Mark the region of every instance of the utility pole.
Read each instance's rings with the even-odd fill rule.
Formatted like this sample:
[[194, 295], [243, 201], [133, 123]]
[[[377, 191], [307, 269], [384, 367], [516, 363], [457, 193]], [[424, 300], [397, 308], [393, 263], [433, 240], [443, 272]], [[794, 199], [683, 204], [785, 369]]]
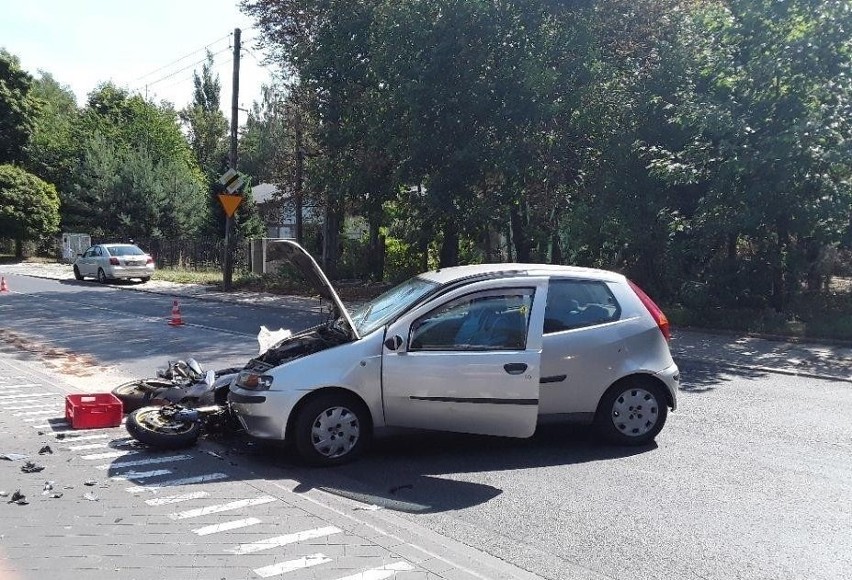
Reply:
[[[233, 64], [232, 89], [232, 100], [230, 132], [229, 167], [236, 171], [238, 162], [237, 151], [238, 117], [239, 72], [241, 45], [241, 32], [240, 28], [234, 28]], [[226, 292], [231, 290], [233, 273], [233, 264], [231, 242], [234, 217], [227, 215], [225, 230], [225, 250], [223, 264], [223, 288]]]
[[296, 240], [299, 244], [303, 244], [303, 169], [304, 159], [303, 138], [301, 112], [297, 106], [295, 120], [295, 137], [296, 159], [294, 197], [295, 213], [295, 234]]

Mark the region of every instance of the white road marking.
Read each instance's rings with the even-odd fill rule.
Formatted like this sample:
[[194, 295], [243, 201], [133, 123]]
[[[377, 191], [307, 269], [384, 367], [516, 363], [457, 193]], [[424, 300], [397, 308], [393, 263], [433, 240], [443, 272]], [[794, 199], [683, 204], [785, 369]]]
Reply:
[[110, 479], [117, 480], [139, 480], [165, 475], [170, 475], [173, 471], [166, 469], [159, 470], [155, 470], [140, 472], [130, 471], [110, 477]]
[[370, 569], [360, 573], [340, 578], [337, 580], [383, 580], [394, 576], [397, 572], [414, 570], [414, 566], [406, 562], [397, 562], [392, 564]]
[[261, 577], [264, 578], [281, 575], [295, 570], [302, 569], [330, 562], [333, 560], [320, 553], [319, 553], [293, 560], [287, 561], [264, 567], [252, 570]]
[[20, 383], [16, 384], [8, 384], [0, 385], [0, 389], [8, 389], [27, 388], [38, 387], [42, 387], [45, 385], [38, 383]]
[[160, 482], [156, 485], [150, 486], [140, 486], [128, 488], [125, 490], [130, 493], [155, 492], [164, 487], [170, 487], [184, 485], [189, 485], [199, 483], [204, 483], [228, 478], [229, 476], [223, 473], [212, 473], [199, 476], [164, 481]]
[[85, 455], [81, 456], [82, 459], [87, 460], [95, 460], [116, 458], [134, 454], [139, 453], [136, 451], [114, 451], [116, 452], [111, 452], [96, 454]]
[[[41, 409], [43, 410], [29, 411], [22, 411], [11, 414], [16, 417], [26, 416], [43, 415], [56, 414], [60, 414], [63, 412], [58, 409]], [[42, 418], [37, 419], [40, 420], [44, 420], [43, 416]]]
[[100, 439], [112, 437], [112, 434], [103, 434], [89, 435], [72, 437], [60, 440], [60, 443], [67, 444], [79, 441]]
[[254, 525], [261, 523], [261, 520], [256, 518], [245, 518], [247, 519], [236, 520], [212, 525], [192, 530], [192, 532], [200, 536], [204, 536], [216, 533], [238, 529]]
[[338, 527], [328, 526], [294, 533], [266, 539], [251, 543], [241, 544], [233, 548], [224, 551], [238, 555], [254, 553], [306, 540], [328, 536], [343, 532]]
[[145, 500], [146, 505], [157, 506], [170, 504], [204, 498], [209, 496], [209, 492], [199, 491], [185, 494]]
[[69, 446], [68, 449], [74, 451], [79, 451], [86, 450], [107, 448], [109, 444], [105, 443], [94, 443], [92, 444], [79, 445]]
[[0, 395], [0, 406], [5, 401], [12, 401], [16, 399], [23, 399], [35, 397], [54, 396], [54, 397], [59, 396], [57, 393], [28, 393], [24, 394]]
[[146, 465], [151, 465], [191, 459], [191, 456], [185, 455], [171, 455], [173, 456], [156, 457], [147, 459], [118, 462], [96, 466], [97, 469], [105, 470], [110, 469], [116, 469], [128, 467], [134, 467]]
[[251, 499], [239, 500], [223, 504], [208, 506], [201, 508], [169, 514], [169, 517], [174, 520], [178, 520], [191, 518], [238, 509], [246, 507], [268, 503], [276, 501], [276, 498], [269, 496], [259, 496], [261, 497]]
[[[8, 411], [12, 411], [32, 409], [46, 409], [51, 405], [41, 404], [36, 405], [14, 406], [4, 406], [3, 410]], [[53, 404], [52, 403], [52, 408], [58, 412], [64, 412], [64, 408]]]
[[[49, 423], [53, 424], [66, 423], [67, 425], [67, 420], [61, 417], [65, 413], [61, 412], [57, 412], [58, 417], [52, 418], [47, 419]], [[43, 417], [32, 417], [34, 418], [23, 419], [23, 421], [28, 422], [43, 421], [47, 418]]]

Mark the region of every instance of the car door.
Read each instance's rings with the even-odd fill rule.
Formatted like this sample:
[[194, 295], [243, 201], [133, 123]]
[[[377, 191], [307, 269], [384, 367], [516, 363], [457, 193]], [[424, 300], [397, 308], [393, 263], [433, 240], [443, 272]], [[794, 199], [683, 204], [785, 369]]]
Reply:
[[78, 269], [83, 276], [94, 276], [93, 266], [96, 247], [93, 246], [88, 248], [78, 262]]
[[441, 296], [419, 307], [388, 327], [383, 348], [382, 390], [386, 425], [519, 437], [527, 437], [533, 434], [537, 424], [543, 324], [548, 286], [545, 277], [514, 277], [473, 283]]

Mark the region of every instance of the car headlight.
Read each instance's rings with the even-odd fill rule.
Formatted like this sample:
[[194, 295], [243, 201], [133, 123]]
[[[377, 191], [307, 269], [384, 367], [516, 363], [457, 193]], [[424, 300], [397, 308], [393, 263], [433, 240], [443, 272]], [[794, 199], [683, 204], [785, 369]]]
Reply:
[[257, 373], [248, 371], [244, 371], [238, 374], [236, 384], [237, 386], [248, 390], [268, 390], [272, 385], [273, 381], [273, 377], [269, 375], [264, 375]]

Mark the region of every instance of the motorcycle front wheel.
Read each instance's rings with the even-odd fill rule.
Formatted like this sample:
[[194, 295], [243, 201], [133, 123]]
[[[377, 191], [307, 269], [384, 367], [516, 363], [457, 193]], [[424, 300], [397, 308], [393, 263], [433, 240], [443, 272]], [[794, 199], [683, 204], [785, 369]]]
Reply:
[[201, 432], [201, 424], [195, 421], [186, 421], [177, 419], [169, 413], [169, 407], [142, 407], [128, 415], [126, 423], [127, 430], [134, 439], [149, 446], [165, 449], [175, 449], [189, 447], [195, 444]]

